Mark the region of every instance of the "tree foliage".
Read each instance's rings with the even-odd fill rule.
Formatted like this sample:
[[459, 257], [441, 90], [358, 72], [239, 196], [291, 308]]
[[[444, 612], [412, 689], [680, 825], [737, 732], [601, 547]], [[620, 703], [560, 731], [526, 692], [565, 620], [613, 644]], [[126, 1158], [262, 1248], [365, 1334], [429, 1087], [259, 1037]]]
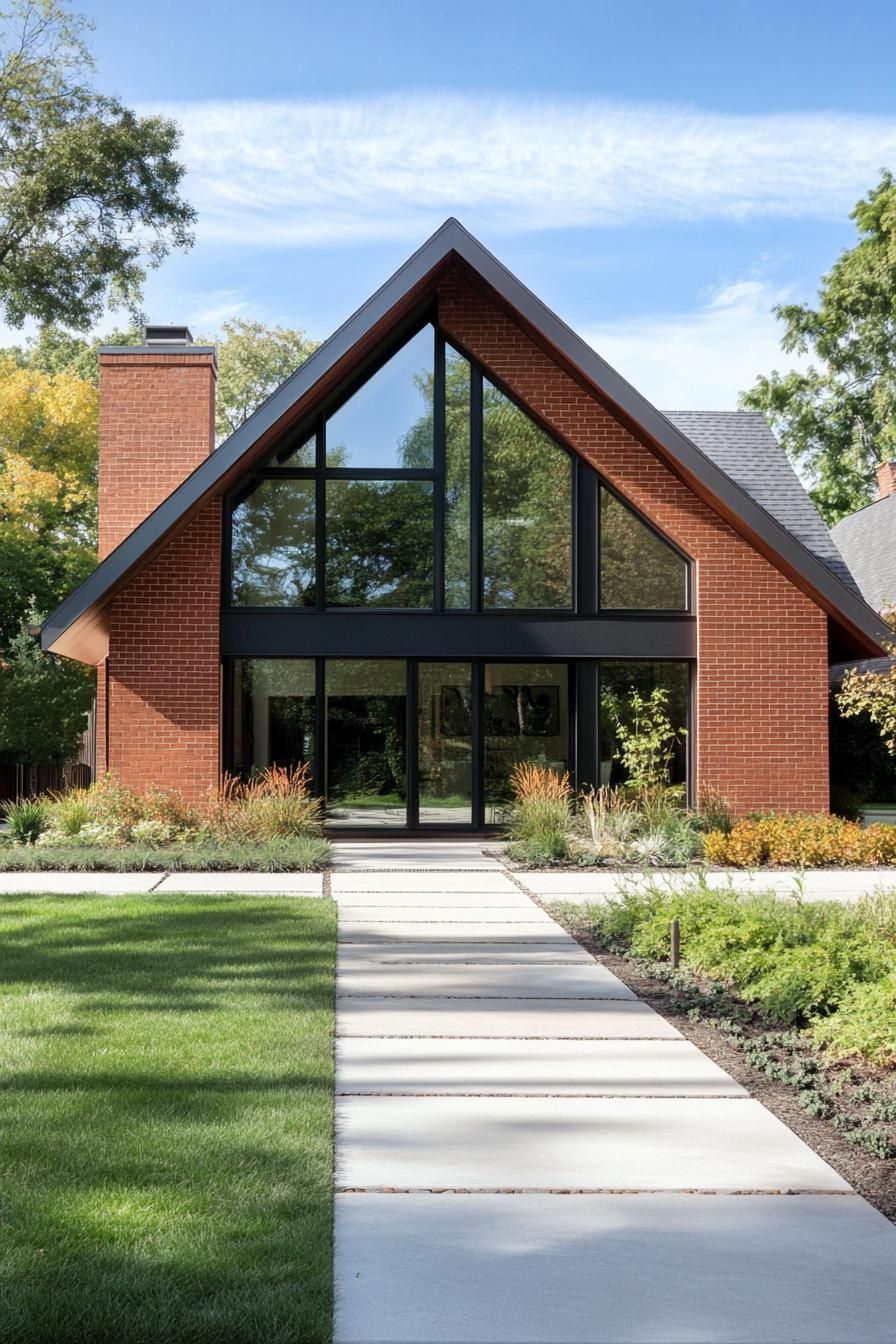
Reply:
[[34, 764], [64, 764], [75, 756], [94, 694], [94, 669], [71, 661], [45, 654], [23, 624], [11, 640], [0, 665], [0, 758], [11, 763]]
[[0, 749], [4, 760], [25, 763], [61, 763], [70, 759], [76, 749], [93, 692], [93, 669], [44, 655], [26, 630], [28, 622], [48, 613], [95, 566], [97, 395], [95, 385], [69, 372], [45, 373], [27, 363], [16, 351], [0, 354]]
[[860, 239], [853, 248], [844, 251], [821, 282], [818, 306], [788, 304], [777, 307], [776, 314], [786, 324], [781, 346], [786, 353], [810, 355], [814, 361], [807, 371], [765, 375], [741, 398], [743, 406], [765, 412], [795, 464], [810, 478], [810, 494], [829, 525], [873, 500], [877, 462], [896, 456], [896, 183], [890, 173], [884, 173], [880, 182], [852, 211]]
[[53, 543], [71, 541], [93, 545], [96, 522], [97, 391], [91, 384], [69, 373], [45, 374], [19, 366], [8, 356], [0, 355], [0, 523], [17, 525], [24, 534], [38, 537], [45, 533]]
[[[865, 716], [878, 728], [888, 750], [892, 755], [896, 756], [896, 661], [892, 666], [883, 672], [870, 671], [862, 672], [855, 668], [848, 669], [836, 698], [842, 715], [846, 718]], [[896, 642], [886, 646], [888, 652], [896, 659]]]
[[97, 386], [99, 381], [98, 352], [101, 345], [128, 345], [141, 344], [143, 337], [142, 327], [135, 323], [123, 328], [113, 330], [100, 337], [85, 337], [68, 331], [57, 323], [50, 323], [41, 327], [35, 336], [29, 339], [23, 347], [11, 347], [3, 353], [21, 367], [49, 375], [66, 374]]
[[90, 83], [93, 62], [84, 40], [90, 24], [55, 0], [10, 0], [0, 16], [0, 300], [9, 323], [19, 327], [28, 316], [42, 323], [60, 320], [78, 330], [95, 322], [110, 302], [138, 304], [146, 268], [157, 266], [172, 248], [189, 248], [195, 213], [179, 192], [184, 169], [174, 156], [181, 136], [173, 121], [159, 116], [141, 117], [112, 97], [97, 92]]
[[208, 342], [217, 344], [218, 372], [217, 392], [216, 433], [219, 440], [227, 438], [318, 346], [300, 330], [280, 327], [267, 327], [260, 322], [244, 319], [232, 319], [223, 323], [220, 336]]

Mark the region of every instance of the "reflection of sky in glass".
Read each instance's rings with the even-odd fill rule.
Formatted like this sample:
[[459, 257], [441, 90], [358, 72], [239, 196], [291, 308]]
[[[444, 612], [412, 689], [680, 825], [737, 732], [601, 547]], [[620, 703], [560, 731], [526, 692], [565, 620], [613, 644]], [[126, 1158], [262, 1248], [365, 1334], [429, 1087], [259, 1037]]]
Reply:
[[[433, 328], [427, 325], [402, 348], [337, 411], [327, 420], [327, 464], [331, 466], [400, 468], [405, 466], [428, 467], [432, 465], [431, 404], [418, 383], [431, 381], [433, 367]], [[422, 421], [428, 421], [423, 434], [415, 440], [413, 461], [406, 460], [401, 448], [410, 431]]]

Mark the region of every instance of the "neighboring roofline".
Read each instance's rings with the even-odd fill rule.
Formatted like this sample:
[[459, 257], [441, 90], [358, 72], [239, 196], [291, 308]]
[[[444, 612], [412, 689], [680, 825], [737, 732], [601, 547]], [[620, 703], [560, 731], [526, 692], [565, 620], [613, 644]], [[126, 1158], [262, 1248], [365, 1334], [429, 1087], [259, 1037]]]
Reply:
[[832, 535], [842, 524], [850, 522], [861, 514], [878, 505], [885, 503], [889, 500], [896, 500], [896, 493], [892, 493], [869, 501], [858, 509], [847, 515], [845, 515], [829, 527]]
[[[871, 649], [879, 647], [888, 630], [876, 613], [851, 591], [829, 569], [608, 364], [454, 219], [450, 219], [263, 403], [260, 407], [102, 561], [95, 571], [57, 608], [43, 625], [43, 649], [70, 654], [78, 642], [69, 634], [76, 623], [96, 624], [99, 611], [130, 571], [155, 552], [167, 535], [237, 467], [245, 454], [319, 384], [349, 352], [456, 256], [539, 336], [600, 401], [608, 401], [622, 420], [651, 440], [682, 478], [708, 492], [718, 512], [735, 526], [739, 523], [808, 586], [827, 608]], [[117, 354], [146, 347], [116, 347]]]

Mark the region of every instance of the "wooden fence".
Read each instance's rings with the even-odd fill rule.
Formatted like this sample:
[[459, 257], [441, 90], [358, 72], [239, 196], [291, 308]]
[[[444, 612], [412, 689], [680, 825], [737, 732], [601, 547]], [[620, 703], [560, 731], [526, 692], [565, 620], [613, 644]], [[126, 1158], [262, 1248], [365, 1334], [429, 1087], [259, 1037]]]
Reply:
[[0, 803], [31, 797], [50, 791], [63, 791], [71, 788], [86, 787], [92, 782], [92, 768], [89, 763], [77, 762], [63, 766], [0, 764]]

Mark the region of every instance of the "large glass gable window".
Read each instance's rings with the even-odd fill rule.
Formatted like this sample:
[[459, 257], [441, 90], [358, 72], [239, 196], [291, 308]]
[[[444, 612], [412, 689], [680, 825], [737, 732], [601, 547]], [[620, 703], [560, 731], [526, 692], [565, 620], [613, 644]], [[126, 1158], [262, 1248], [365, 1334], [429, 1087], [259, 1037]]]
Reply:
[[688, 611], [688, 562], [675, 548], [596, 477], [594, 470], [567, 450], [504, 390], [427, 322], [302, 432], [283, 443], [231, 499], [229, 538], [230, 606], [244, 609], [441, 611], [482, 613]]

